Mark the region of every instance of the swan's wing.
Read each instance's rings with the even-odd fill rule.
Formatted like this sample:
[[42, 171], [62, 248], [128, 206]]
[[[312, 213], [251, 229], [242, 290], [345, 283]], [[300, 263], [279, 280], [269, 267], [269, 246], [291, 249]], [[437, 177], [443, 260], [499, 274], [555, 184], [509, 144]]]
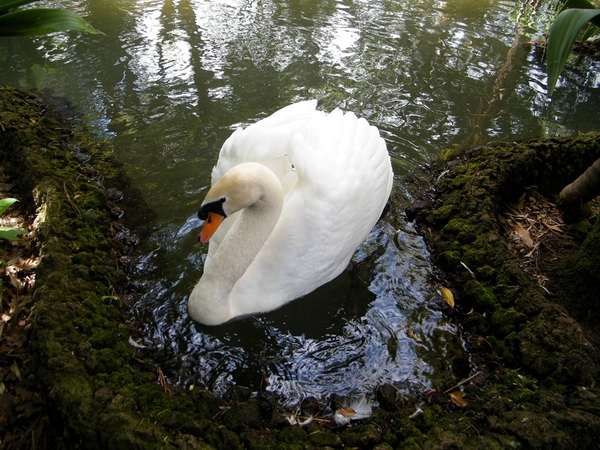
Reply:
[[290, 150], [291, 140], [296, 133], [301, 128], [317, 114], [316, 110], [317, 100], [309, 100], [290, 105], [276, 112], [270, 116], [244, 129], [239, 127], [225, 142], [220, 151], [218, 160], [212, 172], [212, 185], [232, 167], [243, 162], [261, 162], [268, 166], [280, 177], [285, 175], [291, 168], [291, 164], [286, 156]]
[[[290, 191], [296, 182], [296, 173], [288, 156], [293, 146], [293, 139], [297, 132], [304, 127], [318, 114], [316, 110], [317, 100], [309, 100], [290, 105], [281, 109], [264, 119], [245, 128], [237, 128], [225, 142], [220, 151], [217, 163], [212, 171], [211, 180], [211, 185], [215, 184], [226, 172], [234, 166], [244, 162], [258, 162], [267, 166], [277, 175], [281, 182], [285, 192]], [[237, 218], [238, 213], [225, 220], [210, 240], [208, 254], [204, 265], [208, 265], [223, 239]]]
[[290, 300], [306, 294], [338, 275], [344, 270], [355, 250], [366, 237], [378, 219], [389, 197], [393, 179], [389, 156], [385, 144], [377, 129], [352, 114], [335, 110], [330, 114], [318, 113], [294, 135], [289, 147], [288, 155], [297, 172], [297, 182], [286, 198], [280, 220], [262, 250], [235, 287], [232, 293], [240, 297], [235, 314], [243, 314], [257, 310], [260, 305], [252, 304], [250, 292], [260, 293], [256, 301], [275, 308]]

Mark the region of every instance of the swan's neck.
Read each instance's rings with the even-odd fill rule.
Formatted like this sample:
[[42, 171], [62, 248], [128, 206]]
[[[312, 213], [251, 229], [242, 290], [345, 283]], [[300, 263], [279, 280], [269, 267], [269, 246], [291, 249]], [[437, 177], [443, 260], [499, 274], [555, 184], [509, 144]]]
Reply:
[[281, 184], [277, 178], [270, 170], [266, 169], [269, 173], [260, 179], [262, 194], [256, 202], [241, 210], [238, 218], [225, 237], [212, 257], [209, 264], [205, 266], [203, 275], [199, 282], [191, 293], [188, 306], [189, 313], [192, 319], [207, 325], [216, 325], [227, 321], [236, 315], [231, 309], [230, 294], [238, 280], [242, 277], [261, 249], [273, 230], [279, 219], [283, 205], [283, 197]]

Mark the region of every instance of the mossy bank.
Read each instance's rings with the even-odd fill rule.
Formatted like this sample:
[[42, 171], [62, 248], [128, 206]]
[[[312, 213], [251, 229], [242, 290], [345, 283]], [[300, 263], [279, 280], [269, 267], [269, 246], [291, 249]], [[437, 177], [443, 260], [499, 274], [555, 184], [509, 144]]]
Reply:
[[[497, 223], [498, 205], [521, 194], [523, 187], [535, 183], [550, 192], [557, 192], [565, 179], [578, 170], [570, 153], [561, 157], [556, 149], [571, 142], [600, 154], [597, 138], [542, 142], [532, 146], [483, 149], [463, 163], [456, 164], [439, 180], [433, 200], [419, 214], [419, 221], [446, 284], [454, 290], [458, 304], [454, 319], [465, 331], [466, 340], [474, 358], [473, 372], [482, 374], [462, 386], [468, 402], [459, 407], [441, 392], [424, 396], [420, 411], [390, 386], [382, 386], [377, 393], [380, 405], [371, 419], [345, 428], [317, 419], [305, 428], [290, 425], [268, 396], [259, 396], [243, 402], [227, 402], [199, 389], [185, 391], [161, 386], [157, 370], [141, 351], [129, 343], [134, 331], [126, 325], [127, 307], [123, 289], [128, 283], [126, 259], [129, 243], [110, 189], [122, 189], [124, 177], [119, 165], [114, 162], [110, 145], [93, 139], [81, 124], [67, 120], [38, 96], [0, 86], [0, 161], [13, 176], [17, 198], [38, 216], [36, 237], [42, 258], [37, 270], [29, 350], [36, 363], [38, 379], [43, 383], [48, 412], [65, 448], [109, 449], [162, 448], [271, 448], [294, 449], [319, 448], [595, 448], [600, 430], [600, 400], [594, 386], [599, 371], [596, 351], [586, 342], [577, 323], [560, 307], [549, 301], [512, 258]], [[308, 401], [301, 412], [311, 414]]]

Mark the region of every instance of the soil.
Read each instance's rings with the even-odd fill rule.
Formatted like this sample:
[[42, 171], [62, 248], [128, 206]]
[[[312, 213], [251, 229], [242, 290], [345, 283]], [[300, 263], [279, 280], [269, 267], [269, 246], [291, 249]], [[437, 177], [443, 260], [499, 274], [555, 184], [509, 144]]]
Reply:
[[[553, 200], [562, 187], [600, 155], [600, 135], [481, 147], [431, 170], [431, 189], [406, 214], [416, 222], [428, 244], [441, 286], [451, 289], [455, 307], [441, 305], [460, 328], [472, 359], [470, 376], [452, 386], [438, 386], [418, 399], [405, 398], [390, 384], [377, 389], [378, 406], [370, 418], [338, 426], [315, 399], [306, 399], [296, 412], [279, 411], [269, 396], [244, 394], [224, 400], [202, 390], [186, 391], [167, 385], [158, 368], [130, 340], [136, 333], [125, 321], [129, 297], [135, 294], [127, 259], [137, 238], [124, 227], [119, 193], [135, 198], [108, 145], [91, 138], [84, 125], [49, 98], [0, 86], [0, 195], [20, 199], [1, 218], [12, 217], [11, 225], [30, 229], [30, 234], [15, 242], [0, 242], [4, 264], [0, 350], [0, 436], [2, 448], [285, 448], [402, 448], [600, 448], [600, 402], [597, 322], [587, 320], [554, 273], [584, 242], [585, 235], [568, 228]], [[391, 214], [403, 214], [398, 200], [391, 198]]]

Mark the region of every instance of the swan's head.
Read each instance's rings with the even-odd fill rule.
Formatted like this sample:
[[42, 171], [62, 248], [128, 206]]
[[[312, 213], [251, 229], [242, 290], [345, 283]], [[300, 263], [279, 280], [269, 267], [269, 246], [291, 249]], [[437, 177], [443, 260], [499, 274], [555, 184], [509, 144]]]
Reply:
[[281, 184], [272, 171], [262, 164], [256, 163], [243, 163], [233, 167], [222, 176], [209, 190], [198, 212], [198, 217], [206, 222], [200, 234], [200, 241], [205, 244], [212, 236], [224, 219], [238, 211], [258, 203], [274, 190], [281, 196]]

